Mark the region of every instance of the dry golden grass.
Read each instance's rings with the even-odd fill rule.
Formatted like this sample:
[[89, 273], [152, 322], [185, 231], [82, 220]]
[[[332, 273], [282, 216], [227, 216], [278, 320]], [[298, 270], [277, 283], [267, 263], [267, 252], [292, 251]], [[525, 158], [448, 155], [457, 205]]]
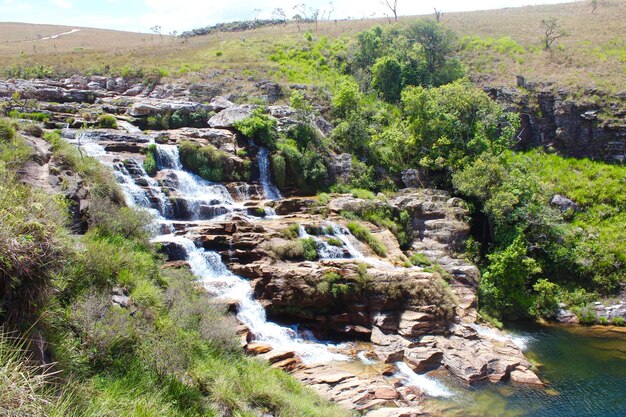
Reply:
[[[504, 52], [484, 47], [461, 51], [462, 57], [468, 65], [472, 78], [493, 85], [513, 85], [517, 74], [524, 75], [529, 81], [552, 82], [559, 86], [599, 88], [611, 92], [622, 91], [626, 85], [626, 0], [600, 0], [598, 9], [592, 14], [590, 1], [571, 3], [484, 11], [444, 14], [443, 23], [461, 36], [478, 36], [482, 39], [509, 37], [522, 51]], [[68, 31], [70, 27], [0, 23], [0, 59], [6, 66], [43, 64], [68, 71], [85, 71], [129, 66], [139, 68], [163, 68], [173, 76], [190, 77], [190, 74], [209, 74], [216, 70], [225, 70], [231, 75], [271, 76], [278, 67], [267, 59], [277, 44], [297, 44], [303, 41], [303, 32], [309, 30], [316, 36], [325, 35], [332, 39], [351, 36], [376, 24], [388, 24], [387, 19], [370, 19], [356, 21], [320, 22], [317, 28], [314, 24], [303, 25], [299, 28], [293, 23], [278, 27], [267, 27], [246, 32], [217, 34], [189, 39], [185, 42], [171, 37], [154, 35], [81, 28], [80, 32], [49, 40], [23, 41]], [[558, 41], [552, 51], [544, 52], [541, 47], [542, 33], [540, 27], [541, 19], [559, 18], [559, 26], [569, 34]], [[400, 24], [409, 23], [417, 17], [403, 17]]]

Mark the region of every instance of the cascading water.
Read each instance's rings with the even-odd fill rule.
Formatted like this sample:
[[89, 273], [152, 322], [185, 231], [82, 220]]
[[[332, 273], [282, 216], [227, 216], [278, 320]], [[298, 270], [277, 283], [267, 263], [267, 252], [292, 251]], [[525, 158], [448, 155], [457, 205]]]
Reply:
[[364, 259], [365, 257], [360, 251], [356, 249], [348, 237], [350, 235], [349, 231], [344, 228], [334, 223], [330, 222], [328, 224], [332, 227], [335, 237], [342, 241], [342, 242], [348, 251], [351, 257], [357, 259]]
[[488, 327], [479, 324], [473, 323], [468, 326], [473, 328], [478, 334], [482, 336], [499, 342], [506, 343], [510, 342], [517, 346], [520, 350], [524, 351], [528, 348], [528, 344], [532, 341], [532, 338], [525, 336], [519, 336], [515, 335], [503, 334], [492, 329]]
[[211, 183], [196, 175], [188, 172], [184, 170], [179, 156], [178, 147], [174, 145], [156, 145], [156, 161], [157, 169], [163, 171], [168, 171], [175, 179], [175, 189], [183, 200], [191, 218], [197, 220], [201, 220], [207, 217], [213, 218], [233, 212], [236, 207], [231, 195], [223, 185]]
[[405, 385], [412, 386], [419, 388], [427, 395], [433, 397], [450, 397], [454, 395], [443, 383], [427, 376], [417, 374], [411, 370], [409, 366], [403, 362], [396, 362], [396, 366], [398, 370], [397, 377], [402, 380]]
[[[165, 234], [155, 238], [159, 242], [172, 242], [184, 248], [192, 271], [201, 281], [210, 294], [226, 300], [236, 300], [238, 304], [238, 319], [250, 329], [257, 341], [270, 344], [274, 349], [295, 352], [307, 363], [349, 360], [347, 356], [333, 352], [332, 346], [317, 342], [306, 341], [295, 331], [267, 320], [263, 306], [253, 298], [253, 291], [248, 281], [231, 273], [221, 259], [219, 254], [196, 247], [190, 239], [173, 235], [171, 227]], [[174, 176], [174, 191], [197, 207], [204, 205], [220, 205], [230, 212], [234, 209], [233, 199], [224, 186], [210, 183], [195, 175], [183, 170], [176, 146], [157, 145], [156, 160], [157, 168]], [[87, 140], [79, 145], [89, 153], [112, 168], [129, 204], [154, 211], [150, 192], [154, 188], [164, 197], [157, 182], [146, 174], [142, 167], [136, 161], [132, 161], [132, 175], [123, 163], [108, 161], [109, 155], [99, 144]], [[269, 181], [267, 156], [265, 152], [264, 184], [270, 191], [270, 198], [280, 198], [280, 194]], [[168, 216], [168, 210], [159, 210], [156, 216], [159, 220], [166, 221], [163, 216]], [[196, 215], [200, 216], [201, 212], [196, 208]], [[269, 209], [270, 216], [276, 214]]]
[[320, 343], [311, 343], [304, 340], [293, 330], [268, 321], [263, 306], [253, 298], [253, 292], [249, 282], [231, 273], [222, 261], [219, 254], [199, 248], [189, 239], [180, 236], [166, 235], [155, 239], [160, 242], [173, 242], [184, 248], [187, 254], [187, 260], [191, 267], [192, 272], [199, 278], [208, 292], [218, 298], [237, 301], [238, 307], [238, 319], [250, 329], [256, 341], [269, 344], [276, 350], [292, 351], [297, 353], [305, 363], [312, 363], [349, 360], [347, 356], [332, 352], [331, 347]]
[[263, 147], [259, 147], [259, 150], [257, 156], [260, 174], [260, 180], [263, 190], [266, 199], [273, 200], [277, 200], [282, 198], [280, 192], [276, 186], [271, 182], [270, 166], [269, 157], [269, 151]]
[[309, 238], [313, 238], [317, 244], [317, 248], [318, 254], [320, 259], [341, 259], [346, 257], [345, 250], [341, 247], [333, 246], [323, 239], [318, 236], [312, 236], [306, 232], [305, 226], [299, 225], [298, 229], [298, 233], [299, 237], [305, 239]]

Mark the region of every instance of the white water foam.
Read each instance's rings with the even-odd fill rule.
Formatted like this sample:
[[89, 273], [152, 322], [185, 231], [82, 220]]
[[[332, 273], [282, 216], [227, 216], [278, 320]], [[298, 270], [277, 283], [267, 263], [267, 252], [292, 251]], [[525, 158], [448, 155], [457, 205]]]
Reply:
[[473, 328], [479, 335], [503, 343], [512, 343], [518, 347], [521, 351], [525, 351], [528, 347], [529, 343], [532, 342], [532, 337], [520, 335], [504, 334], [494, 329], [474, 323], [468, 325]]
[[259, 150], [257, 156], [260, 174], [260, 181], [264, 192], [265, 198], [272, 200], [277, 200], [282, 198], [280, 192], [276, 186], [271, 182], [270, 166], [269, 157], [269, 151], [263, 147], [259, 147]]
[[371, 359], [366, 356], [366, 351], [359, 351], [357, 355], [358, 359], [365, 365], [371, 366], [379, 363], [378, 361], [374, 360]]
[[413, 386], [419, 388], [427, 395], [433, 397], [452, 397], [454, 394], [443, 383], [425, 375], [420, 375], [411, 370], [409, 366], [403, 362], [396, 362], [396, 366], [399, 372], [395, 375], [402, 380], [405, 385]]

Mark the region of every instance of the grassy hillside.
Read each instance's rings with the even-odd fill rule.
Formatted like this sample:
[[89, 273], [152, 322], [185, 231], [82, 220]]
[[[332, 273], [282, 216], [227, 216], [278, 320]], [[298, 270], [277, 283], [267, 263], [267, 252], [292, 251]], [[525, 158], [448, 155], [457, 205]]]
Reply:
[[[593, 15], [591, 1], [484, 11], [444, 14], [443, 23], [458, 35], [461, 47], [460, 56], [468, 67], [470, 76], [485, 83], [501, 85], [514, 85], [516, 74], [525, 75], [529, 81], [556, 82], [561, 86], [597, 88], [611, 92], [620, 91], [626, 83], [626, 59], [624, 29], [626, 18], [626, 2], [601, 0]], [[184, 40], [166, 36], [88, 29], [54, 39], [31, 41], [36, 38], [61, 33], [74, 28], [68, 27], [0, 23], [0, 56], [5, 66], [47, 65], [64, 72], [81, 71], [105, 73], [128, 67], [129, 63], [138, 68], [161, 68], [173, 77], [187, 77], [196, 72], [209, 73], [213, 70], [230, 70], [263, 78], [274, 75], [277, 65], [267, 60], [277, 44], [297, 45], [305, 31], [309, 31], [316, 37], [327, 36], [330, 40], [341, 39], [350, 45], [355, 34], [378, 24], [388, 25], [386, 18], [354, 21], [323, 22], [298, 25], [292, 23], [279, 27], [268, 27], [246, 32], [216, 34]], [[541, 20], [557, 17], [558, 28], [568, 35], [558, 40], [550, 52], [543, 52]], [[417, 17], [402, 17], [400, 25], [413, 21]]]

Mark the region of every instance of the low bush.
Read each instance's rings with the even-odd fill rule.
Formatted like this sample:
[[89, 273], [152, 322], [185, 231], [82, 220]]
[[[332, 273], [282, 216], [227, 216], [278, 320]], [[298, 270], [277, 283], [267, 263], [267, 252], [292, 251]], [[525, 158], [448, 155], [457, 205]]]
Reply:
[[146, 157], [143, 163], [143, 167], [145, 171], [149, 176], [153, 176], [157, 174], [156, 153], [156, 145], [151, 145], [147, 150]]
[[291, 225], [286, 227], [281, 230], [281, 233], [284, 238], [289, 239], [297, 239], [299, 235], [299, 225], [297, 224], [293, 224]]
[[373, 235], [369, 229], [358, 223], [354, 222], [350, 222], [347, 226], [351, 233], [359, 240], [367, 244], [378, 256], [383, 257], [387, 257], [387, 251], [384, 245]]
[[372, 191], [363, 189], [354, 189], [352, 190], [351, 191], [352, 197], [357, 198], [370, 200], [375, 199], [376, 196]]
[[625, 319], [622, 317], [614, 317], [612, 320], [612, 324], [616, 326], [624, 326], [625, 324]]
[[144, 242], [153, 235], [150, 226], [153, 217], [147, 211], [124, 207], [113, 204], [110, 200], [96, 196], [92, 201], [89, 207], [89, 225], [97, 230], [103, 235], [113, 236], [120, 235], [127, 239]]
[[82, 154], [77, 148], [61, 138], [59, 132], [49, 132], [44, 135], [44, 139], [50, 143], [54, 160], [61, 166], [78, 174], [85, 182], [89, 188], [89, 192], [92, 197], [102, 197], [107, 198], [116, 203], [123, 204], [124, 197], [118, 184], [115, 178], [109, 169], [94, 158]]
[[96, 122], [99, 127], [103, 128], [107, 128], [116, 129], [117, 127], [117, 120], [115, 116], [108, 114], [102, 114], [97, 118]]
[[304, 249], [303, 245], [302, 240], [295, 240], [279, 245], [271, 245], [270, 250], [277, 259], [286, 260], [299, 260], [304, 259]]
[[251, 116], [234, 124], [234, 128], [250, 139], [254, 140], [256, 145], [267, 147], [269, 149], [275, 149], [275, 142], [277, 138], [276, 121], [268, 116], [262, 107], [258, 107], [253, 112]]
[[432, 261], [425, 255], [422, 253], [414, 253], [414, 254], [410, 256], [409, 261], [410, 261], [412, 265], [423, 267], [432, 265]]
[[586, 305], [586, 306], [578, 308], [573, 308], [573, 312], [576, 314], [579, 319], [581, 324], [586, 324], [588, 325], [596, 323], [597, 317], [594, 310], [590, 305]]
[[306, 260], [311, 261], [316, 261], [319, 257], [317, 243], [314, 238], [307, 238], [301, 239], [303, 250], [303, 255]]
[[23, 119], [32, 120], [40, 122], [48, 122], [51, 118], [50, 114], [46, 113], [38, 112], [20, 112], [16, 110], [11, 110], [8, 114], [9, 117], [17, 119]]
[[20, 126], [21, 130], [27, 134], [31, 135], [32, 136], [40, 138], [44, 136], [44, 131], [40, 125], [33, 123], [25, 123]]
[[327, 243], [332, 246], [339, 247], [343, 246], [343, 244], [341, 240], [337, 238], [331, 237], [326, 240]]
[[183, 166], [190, 171], [209, 181], [216, 182], [221, 182], [231, 173], [225, 173], [224, 169], [228, 159], [228, 155], [222, 151], [220, 151], [211, 145], [203, 146], [193, 142], [187, 141], [183, 141], [179, 146], [180, 159]]

